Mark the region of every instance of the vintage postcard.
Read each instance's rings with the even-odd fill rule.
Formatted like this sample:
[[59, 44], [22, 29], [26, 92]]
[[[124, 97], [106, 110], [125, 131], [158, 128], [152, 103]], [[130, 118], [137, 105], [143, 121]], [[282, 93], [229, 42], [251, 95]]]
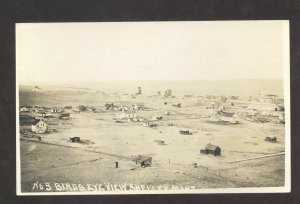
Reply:
[[16, 23], [16, 66], [17, 128], [16, 133], [17, 155], [17, 195], [139, 194], [230, 193], [289, 192], [291, 187], [290, 170], [290, 106], [289, 21], [232, 21], [132, 22], [66, 23]]

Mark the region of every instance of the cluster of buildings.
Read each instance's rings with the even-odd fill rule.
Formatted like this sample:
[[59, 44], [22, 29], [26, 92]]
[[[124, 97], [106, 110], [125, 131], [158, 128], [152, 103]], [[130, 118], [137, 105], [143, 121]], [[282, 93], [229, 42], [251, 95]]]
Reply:
[[145, 104], [139, 103], [129, 105], [119, 104], [112, 103], [110, 102], [111, 103], [106, 103], [105, 105], [105, 109], [108, 111], [131, 111], [144, 110], [147, 108], [143, 105]]
[[38, 105], [34, 105], [36, 106], [24, 106], [20, 107], [19, 111], [20, 113], [19, 117], [21, 126], [31, 126], [31, 131], [39, 134], [43, 134], [49, 131], [49, 123], [51, 123], [54, 121], [58, 121], [59, 119], [63, 120], [67, 120], [70, 119], [70, 112], [66, 111], [64, 108], [52, 107], [54, 108], [42, 107]]
[[214, 96], [206, 96], [212, 101], [211, 105], [207, 106], [207, 109], [212, 109], [209, 118], [210, 122], [217, 122], [233, 124], [237, 124], [239, 121], [239, 117], [237, 113], [237, 109], [240, 112], [246, 112], [247, 115], [245, 119], [249, 121], [267, 122], [271, 121], [267, 118], [272, 117], [277, 117], [280, 122], [284, 124], [284, 103], [283, 99], [278, 98], [278, 96], [273, 94], [268, 94], [258, 99], [254, 99], [250, 97], [252, 99], [246, 100], [242, 100], [237, 96], [232, 96], [224, 98], [218, 98], [219, 100]]

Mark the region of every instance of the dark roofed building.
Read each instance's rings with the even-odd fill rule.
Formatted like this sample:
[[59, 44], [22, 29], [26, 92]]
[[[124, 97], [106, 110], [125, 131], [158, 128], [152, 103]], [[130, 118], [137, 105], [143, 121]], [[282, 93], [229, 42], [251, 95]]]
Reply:
[[35, 125], [38, 121], [39, 123], [39, 120], [31, 116], [24, 115], [20, 115], [19, 118], [20, 126], [28, 126]]
[[60, 119], [69, 119], [70, 118], [70, 114], [68, 113], [63, 113], [60, 115]]
[[152, 157], [147, 156], [143, 155], [138, 155], [137, 157], [132, 160], [133, 161], [137, 162], [136, 163], [136, 164], [140, 163], [142, 167], [151, 166], [152, 162]]
[[191, 134], [193, 133], [188, 130], [180, 130], [179, 133], [185, 135], [193, 135]]
[[221, 154], [221, 148], [219, 146], [213, 145], [210, 143], [206, 145], [205, 149], [200, 150], [200, 153], [205, 154], [211, 154], [215, 156], [220, 156]]

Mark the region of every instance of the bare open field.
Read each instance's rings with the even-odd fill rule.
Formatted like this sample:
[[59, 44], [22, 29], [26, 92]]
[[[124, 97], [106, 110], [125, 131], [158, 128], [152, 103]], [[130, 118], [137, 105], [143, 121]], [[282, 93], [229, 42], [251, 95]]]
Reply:
[[[272, 187], [284, 185], [284, 155], [275, 156], [235, 163], [230, 163], [230, 161], [284, 152], [285, 146], [284, 124], [278, 123], [273, 119], [266, 123], [257, 123], [248, 121], [240, 117], [240, 124], [230, 125], [224, 125], [207, 122], [207, 118], [203, 117], [211, 111], [203, 108], [206, 102], [199, 97], [176, 97], [167, 99], [150, 95], [141, 95], [134, 99], [122, 94], [107, 95], [90, 91], [76, 90], [54, 90], [42, 92], [32, 92], [26, 87], [20, 90], [20, 105], [39, 105], [48, 107], [72, 105], [91, 105], [97, 108], [98, 112], [90, 112], [72, 113], [70, 120], [64, 121], [60, 120], [57, 125], [53, 125], [58, 131], [40, 135], [43, 141], [39, 141], [25, 132], [27, 127], [21, 127], [21, 182], [22, 192], [43, 191], [78, 191], [72, 184], [82, 184], [85, 190], [91, 191], [98, 190], [114, 190], [121, 189], [123, 184], [128, 191], [137, 188], [151, 188], [156, 189], [163, 188], [174, 189], [179, 188], [200, 189], [207, 188]], [[116, 111], [105, 111], [104, 106], [105, 102], [142, 103], [150, 109], [138, 111], [138, 116], [147, 117], [154, 115], [162, 115], [163, 119], [156, 122], [160, 125], [154, 128], [144, 127], [142, 122], [133, 122], [117, 123], [112, 119], [115, 115]], [[143, 169], [130, 159], [139, 154], [147, 155], [152, 157], [152, 165]], [[220, 146], [222, 150], [221, 156], [205, 155], [199, 153], [209, 143]], [[230, 108], [242, 116], [245, 111], [240, 105]], [[277, 144], [264, 141], [266, 136], [277, 136]], [[81, 138], [82, 143], [70, 143], [69, 137], [77, 136]], [[180, 129], [188, 129], [194, 134], [190, 135], [179, 135]], [[181, 109], [170, 105], [179, 101], [182, 105]], [[160, 145], [155, 140], [164, 140], [166, 145]], [[164, 115], [165, 111], [173, 112], [175, 115]], [[91, 184], [102, 184], [102, 187], [92, 187]], [[114, 168], [117, 160], [120, 168]], [[38, 186], [36, 182], [43, 185], [43, 189]], [[119, 185], [114, 187], [108, 184]], [[197, 168], [192, 164], [197, 163]], [[168, 104], [164, 105], [165, 100]]]

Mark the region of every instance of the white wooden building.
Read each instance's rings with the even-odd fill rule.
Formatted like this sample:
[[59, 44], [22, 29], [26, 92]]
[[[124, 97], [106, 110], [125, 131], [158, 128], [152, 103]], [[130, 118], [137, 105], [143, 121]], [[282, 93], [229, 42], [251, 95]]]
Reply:
[[43, 121], [40, 121], [38, 122], [34, 125], [31, 126], [31, 130], [36, 133], [42, 133], [40, 134], [46, 133], [48, 129], [48, 125]]
[[134, 111], [123, 111], [121, 112], [116, 114], [116, 119], [122, 119], [135, 118], [137, 117], [137, 113]]

